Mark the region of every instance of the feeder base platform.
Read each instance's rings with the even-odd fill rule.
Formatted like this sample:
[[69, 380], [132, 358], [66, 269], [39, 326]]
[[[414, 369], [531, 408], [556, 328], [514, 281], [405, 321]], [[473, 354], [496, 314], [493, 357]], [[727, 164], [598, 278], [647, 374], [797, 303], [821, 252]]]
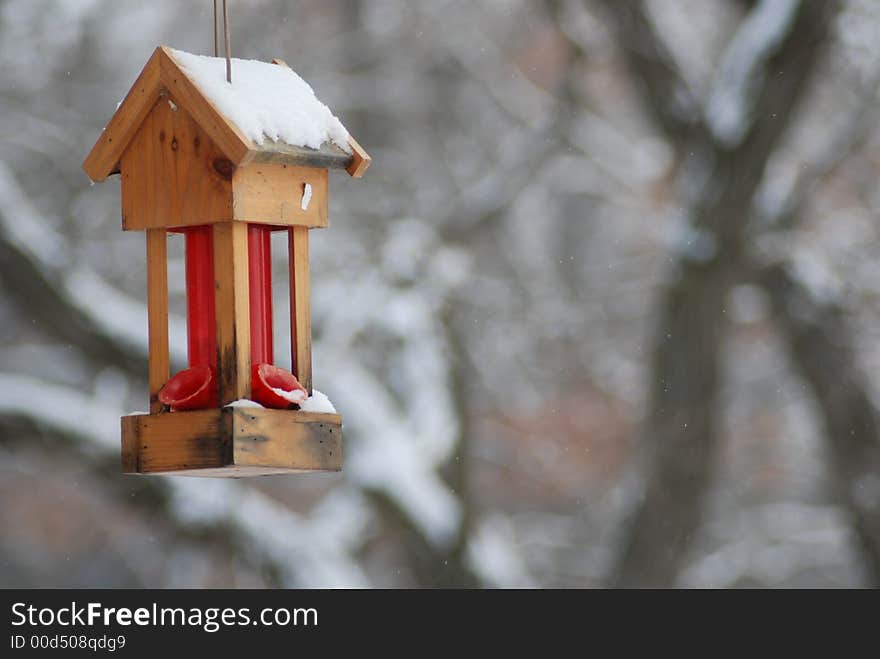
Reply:
[[235, 478], [275, 474], [342, 470], [342, 420], [340, 415], [287, 410], [229, 407], [217, 409], [122, 416], [122, 469], [125, 474], [160, 474]]

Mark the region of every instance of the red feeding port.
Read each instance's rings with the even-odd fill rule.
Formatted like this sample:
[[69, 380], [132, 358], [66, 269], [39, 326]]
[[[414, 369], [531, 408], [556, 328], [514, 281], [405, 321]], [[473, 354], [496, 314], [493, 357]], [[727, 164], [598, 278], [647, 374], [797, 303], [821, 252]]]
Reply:
[[162, 388], [159, 393], [159, 400], [164, 404], [170, 406], [172, 411], [203, 409], [216, 405], [216, 385], [210, 368], [206, 366], [196, 366], [181, 371], [171, 378]]
[[214, 282], [213, 232], [211, 225], [185, 228], [185, 252], [188, 352], [189, 368], [174, 375], [159, 392], [159, 401], [170, 406], [172, 411], [202, 409], [217, 405], [217, 383], [214, 375], [217, 349], [216, 342]]
[[[209, 225], [181, 229], [185, 236], [188, 355], [190, 368], [178, 373], [165, 384], [159, 395], [160, 401], [175, 410], [202, 409], [218, 405], [217, 380], [217, 357], [213, 228]], [[274, 366], [272, 285], [271, 266], [271, 226], [248, 225], [249, 310], [252, 374], [252, 398], [266, 407], [287, 408], [308, 398], [307, 392], [292, 374]]]
[[266, 363], [252, 367], [252, 399], [266, 407], [281, 409], [289, 408], [293, 404], [299, 404], [306, 400], [308, 393], [305, 388], [301, 385], [294, 375], [285, 370]]
[[252, 399], [267, 407], [284, 409], [305, 399], [309, 395], [292, 374], [274, 365], [272, 285], [271, 272], [271, 226], [248, 225], [249, 287], [252, 379]]

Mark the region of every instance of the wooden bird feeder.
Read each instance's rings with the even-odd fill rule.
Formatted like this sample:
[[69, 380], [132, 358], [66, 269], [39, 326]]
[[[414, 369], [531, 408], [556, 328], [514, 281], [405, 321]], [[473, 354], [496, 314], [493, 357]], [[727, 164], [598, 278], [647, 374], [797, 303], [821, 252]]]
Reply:
[[[371, 159], [350, 136], [342, 146], [330, 140], [312, 148], [292, 145], [281, 139], [255, 139], [234, 115], [217, 109], [221, 100], [243, 101], [235, 94], [254, 95], [253, 87], [230, 85], [219, 97], [215, 83], [186, 65], [193, 56], [160, 46], [154, 53], [82, 165], [93, 182], [121, 174], [122, 229], [146, 231], [148, 297], [150, 413], [122, 417], [122, 466], [125, 473], [237, 477], [308, 471], [339, 471], [342, 466], [342, 418], [336, 413], [303, 411], [296, 405], [312, 394], [308, 230], [328, 226], [328, 170], [344, 169], [354, 178], [362, 177]], [[189, 368], [171, 377], [168, 329], [167, 240], [169, 232], [185, 235], [188, 351]], [[275, 231], [288, 233], [289, 258], [292, 374], [273, 365], [270, 234]], [[303, 82], [278, 59], [271, 64], [234, 60], [244, 79], [253, 70], [259, 81], [262, 66], [284, 86]], [[225, 61], [214, 58], [198, 58], [209, 65], [216, 59], [217, 71], [225, 70]], [[277, 97], [288, 90], [281, 88], [259, 92]], [[287, 125], [301, 108], [290, 107]], [[254, 399], [264, 407], [240, 402]]]

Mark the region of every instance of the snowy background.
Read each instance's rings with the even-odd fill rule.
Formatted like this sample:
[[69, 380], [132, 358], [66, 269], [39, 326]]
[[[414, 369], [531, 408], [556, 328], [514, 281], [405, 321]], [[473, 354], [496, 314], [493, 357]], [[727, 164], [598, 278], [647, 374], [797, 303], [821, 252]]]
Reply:
[[[506, 586], [867, 586], [880, 584], [880, 185], [877, 89], [880, 78], [880, 5], [870, 0], [631, 0], [229, 0], [234, 56], [286, 62], [306, 79], [374, 159], [365, 180], [331, 176], [330, 229], [312, 233], [314, 381], [344, 415], [347, 445], [344, 473], [225, 481], [119, 475], [119, 415], [147, 407], [144, 235], [121, 231], [118, 182], [90, 186], [80, 163], [158, 43], [205, 55], [213, 50], [210, 0], [0, 0], [0, 572], [0, 587], [129, 586], [323, 587]], [[169, 271], [173, 368], [185, 362], [183, 245], [171, 238]], [[288, 367], [285, 289], [276, 285], [276, 363]], [[284, 244], [277, 243], [276, 281], [284, 280]]]

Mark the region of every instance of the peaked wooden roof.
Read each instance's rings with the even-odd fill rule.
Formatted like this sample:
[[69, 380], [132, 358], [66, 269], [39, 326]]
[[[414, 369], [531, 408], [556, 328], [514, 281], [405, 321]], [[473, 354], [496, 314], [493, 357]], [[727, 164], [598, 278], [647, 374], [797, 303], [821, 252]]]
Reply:
[[[252, 162], [274, 161], [323, 168], [344, 168], [352, 177], [361, 178], [372, 160], [353, 138], [348, 141], [353, 153], [348, 154], [334, 144], [326, 143], [319, 150], [292, 146], [279, 142], [266, 141], [260, 146], [247, 137], [207, 99], [183, 68], [179, 65], [168, 47], [161, 46], [156, 49], [123, 101], [119, 106], [84, 162], [83, 169], [93, 181], [101, 181], [119, 170], [120, 157], [165, 89], [184, 107], [230, 161], [239, 166]], [[282, 60], [272, 60], [278, 66], [287, 66]]]

